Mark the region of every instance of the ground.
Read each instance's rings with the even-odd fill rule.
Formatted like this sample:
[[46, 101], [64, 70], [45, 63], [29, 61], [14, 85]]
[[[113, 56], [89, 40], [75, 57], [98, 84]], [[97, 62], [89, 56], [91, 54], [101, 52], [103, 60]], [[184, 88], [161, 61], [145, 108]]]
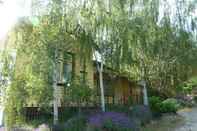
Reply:
[[184, 111], [184, 110], [179, 112], [179, 114], [183, 117], [185, 122], [184, 123], [182, 126], [178, 127], [175, 131], [196, 131], [197, 129], [197, 108], [192, 108], [194, 109], [189, 109]]
[[197, 129], [197, 108], [192, 108], [194, 109], [184, 109], [179, 111], [178, 114], [179, 115], [166, 115], [161, 119], [155, 122], [153, 122], [142, 129], [142, 131], [196, 131]]
[[[144, 127], [141, 131], [197, 131], [197, 106], [196, 108], [188, 109], [189, 108], [181, 110], [178, 113], [178, 115], [175, 115], [167, 114], [159, 120], [156, 120], [152, 122], [148, 125]], [[4, 131], [5, 130], [2, 126], [2, 128], [0, 128], [0, 131]], [[41, 131], [38, 129], [37, 129], [37, 130]]]

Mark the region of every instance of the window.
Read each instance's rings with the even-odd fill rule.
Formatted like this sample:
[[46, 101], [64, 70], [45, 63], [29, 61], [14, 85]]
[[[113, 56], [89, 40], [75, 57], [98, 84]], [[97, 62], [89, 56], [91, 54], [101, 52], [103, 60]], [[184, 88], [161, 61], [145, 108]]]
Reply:
[[67, 84], [71, 82], [72, 76], [72, 63], [64, 63], [63, 72], [63, 83], [67, 83]]
[[72, 67], [73, 63], [73, 57], [72, 53], [69, 53], [68, 52], [64, 53], [63, 70], [63, 83], [66, 83], [64, 84], [69, 85], [71, 82], [72, 78], [72, 74], [73, 68], [72, 70], [73, 66]]
[[68, 85], [70, 84], [72, 79], [73, 65], [73, 57], [72, 53], [67, 52], [63, 53], [61, 52], [59, 55], [58, 71], [58, 82], [59, 80], [58, 84], [61, 85], [63, 84], [67, 86]]

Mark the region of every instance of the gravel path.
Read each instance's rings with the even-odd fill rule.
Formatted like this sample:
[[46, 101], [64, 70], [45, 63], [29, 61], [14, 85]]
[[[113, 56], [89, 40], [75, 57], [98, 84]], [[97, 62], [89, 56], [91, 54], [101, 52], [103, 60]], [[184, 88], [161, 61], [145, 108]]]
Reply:
[[188, 109], [180, 111], [179, 110], [179, 115], [183, 116], [184, 120], [184, 124], [183, 124], [179, 127], [176, 128], [175, 131], [197, 131], [197, 108], [192, 108], [194, 109]]
[[178, 115], [166, 115], [161, 119], [157, 121], [155, 121], [143, 128], [141, 131], [197, 131], [197, 108], [191, 108], [193, 109], [188, 109], [180, 110], [178, 113]]

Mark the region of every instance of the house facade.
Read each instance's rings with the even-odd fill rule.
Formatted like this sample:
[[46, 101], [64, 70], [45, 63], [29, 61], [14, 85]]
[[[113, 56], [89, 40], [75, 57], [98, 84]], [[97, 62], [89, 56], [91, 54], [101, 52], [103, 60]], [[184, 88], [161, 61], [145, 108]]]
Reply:
[[[141, 88], [138, 86], [136, 81], [129, 80], [129, 78], [124, 76], [120, 74], [118, 74], [108, 68], [109, 69], [104, 69], [103, 76], [104, 89], [105, 97], [105, 102], [108, 104], [114, 104], [118, 105], [120, 104], [124, 105], [133, 104], [137, 104], [141, 103]], [[94, 86], [96, 89], [97, 94], [97, 98], [98, 104], [100, 101], [100, 93], [99, 80], [99, 76], [97, 71], [95, 67], [94, 68]]]
[[[96, 92], [96, 96], [94, 98], [96, 103], [93, 104], [98, 105], [100, 105], [100, 96], [99, 78], [99, 74], [96, 67], [95, 61], [92, 60], [94, 59], [86, 59], [85, 62], [80, 62], [83, 60], [80, 55], [74, 52], [70, 53], [72, 52], [65, 51], [64, 53], [70, 57], [64, 57], [64, 59], [60, 64], [60, 80], [58, 89], [59, 102], [59, 106], [63, 106], [64, 104], [64, 94], [69, 87], [70, 85], [71, 79], [73, 79], [80, 78], [77, 80], [81, 81], [85, 81], [88, 85], [91, 88]], [[120, 74], [105, 66], [104, 67], [103, 78], [105, 101], [108, 104], [117, 104], [117, 105], [121, 104], [126, 105], [130, 103], [134, 104], [138, 104], [142, 102], [141, 93], [142, 95], [141, 89], [137, 84], [137, 82], [131, 80], [127, 77]]]
[[[71, 81], [76, 80], [76, 79], [80, 81], [85, 81], [89, 87], [96, 91], [96, 95], [94, 98], [96, 103], [95, 104], [99, 105], [100, 103], [100, 98], [99, 77], [98, 72], [95, 63], [91, 57], [87, 58], [83, 56], [82, 55], [77, 47], [79, 42], [72, 38], [73, 37], [68, 38], [67, 36], [68, 40], [68, 43], [72, 42], [72, 44], [64, 44], [69, 46], [63, 49], [59, 49], [58, 52], [58, 66], [57, 64], [58, 72], [58, 79], [57, 88], [55, 91], [56, 95], [58, 98], [58, 106], [64, 106], [65, 104], [64, 98], [66, 90], [71, 85]], [[136, 104], [141, 102], [141, 88], [138, 86], [136, 81], [129, 79], [129, 78], [118, 73], [108, 67], [104, 66], [103, 78], [104, 86], [105, 99], [106, 103], [111, 104], [125, 104], [125, 105], [131, 102], [131, 100], [133, 104]], [[28, 56], [21, 56], [19, 57], [23, 57], [18, 59], [16, 55], [16, 59], [15, 70], [19, 72], [22, 70], [22, 66], [26, 64], [28, 63], [22, 63], [24, 62], [20, 60], [28, 59]], [[15, 40], [12, 36], [16, 35], [12, 31], [11, 34], [10, 34], [7, 42], [12, 45], [13, 44]], [[30, 102], [25, 106], [38, 106], [38, 103], [34, 103]], [[10, 37], [11, 38], [12, 37], [13, 38], [9, 40]], [[91, 56], [91, 53], [90, 55], [87, 56]]]

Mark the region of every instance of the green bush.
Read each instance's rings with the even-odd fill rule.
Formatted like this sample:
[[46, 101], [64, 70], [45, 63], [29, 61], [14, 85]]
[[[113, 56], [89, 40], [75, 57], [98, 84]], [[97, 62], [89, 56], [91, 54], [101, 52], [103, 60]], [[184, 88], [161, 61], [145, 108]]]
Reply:
[[160, 112], [161, 111], [160, 107], [161, 107], [162, 102], [161, 98], [156, 96], [151, 96], [153, 97], [149, 97], [149, 101], [150, 107], [153, 112]]
[[78, 116], [71, 118], [64, 124], [54, 125], [52, 128], [53, 131], [85, 131], [86, 129], [86, 118], [82, 116]]
[[62, 111], [59, 111], [59, 119], [61, 123], [66, 121], [76, 115], [78, 111], [77, 107], [65, 107], [60, 110]]
[[176, 113], [178, 109], [180, 106], [177, 101], [178, 100], [174, 99], [170, 98], [172, 99], [167, 99], [163, 101], [160, 107], [161, 112], [164, 113]]
[[81, 112], [81, 105], [82, 107], [81, 103], [86, 103], [91, 102], [91, 98], [94, 92], [93, 91], [87, 84], [81, 83], [73, 82], [69, 88], [69, 90], [66, 90], [68, 95], [65, 95], [65, 101], [69, 101], [77, 104], [78, 109], [78, 113], [80, 116]]
[[155, 113], [176, 113], [178, 109], [180, 106], [177, 101], [177, 100], [172, 98], [168, 99], [167, 99], [163, 101], [162, 100], [160, 97], [153, 96], [149, 98], [149, 101], [151, 110]]
[[197, 96], [194, 96], [193, 100], [194, 100], [196, 104], [197, 102]]
[[110, 120], [106, 120], [108, 121], [105, 121], [103, 125], [103, 129], [106, 131], [131, 131], [131, 129], [130, 128], [122, 127], [119, 126], [115, 124]]

